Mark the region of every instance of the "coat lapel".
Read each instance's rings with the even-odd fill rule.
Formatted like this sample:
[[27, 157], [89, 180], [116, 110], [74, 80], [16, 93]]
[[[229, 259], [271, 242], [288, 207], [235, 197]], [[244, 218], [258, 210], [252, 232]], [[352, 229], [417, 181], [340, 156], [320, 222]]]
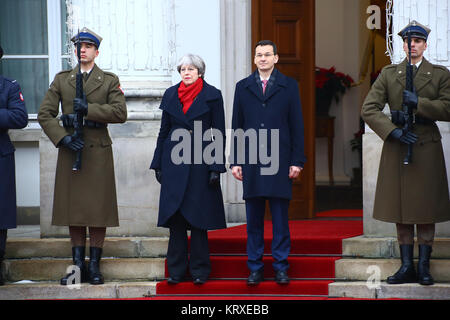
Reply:
[[68, 81], [70, 85], [74, 88], [76, 88], [76, 76], [78, 69], [78, 64], [74, 69], [73, 68], [69, 74]]
[[[431, 81], [433, 73], [433, 65], [424, 58], [423, 58], [422, 62], [420, 66], [414, 79], [414, 86], [417, 93], [427, 84]], [[406, 72], [407, 60], [405, 59], [398, 65], [396, 70], [397, 76], [397, 80], [404, 90], [406, 83]]]
[[255, 79], [256, 76], [259, 76], [256, 70], [254, 73], [253, 73], [248, 77], [247, 78], [245, 83], [245, 87], [249, 90], [261, 101], [265, 100], [262, 92], [262, 89], [258, 84]]
[[102, 85], [104, 81], [104, 74], [102, 70], [95, 65], [94, 66], [94, 67], [90, 74], [88, 79], [85, 85], [85, 93], [87, 97], [91, 92], [92, 92]]
[[431, 81], [433, 74], [433, 67], [431, 63], [430, 63], [424, 58], [420, 66], [414, 79], [414, 83], [416, 91], [417, 92], [418, 92]]
[[403, 89], [405, 88], [406, 78], [406, 70], [407, 60], [405, 59], [397, 66], [396, 71], [397, 76], [396, 79], [399, 82]]
[[199, 92], [199, 93], [192, 103], [185, 115], [188, 121], [190, 121], [194, 120], [203, 114], [209, 111], [209, 107], [206, 103], [207, 94], [206, 94], [208, 90], [206, 82], [204, 82], [203, 85], [202, 91]]
[[[267, 86], [265, 94], [263, 94], [262, 89], [255, 79], [256, 76], [259, 76], [256, 71], [251, 75], [247, 78], [245, 86], [261, 101], [263, 102], [267, 100], [279, 91], [281, 88], [286, 86], [286, 79], [284, 75], [280, 73], [277, 69], [274, 69], [273, 74], [275, 81]], [[269, 82], [270, 84], [270, 79]]]
[[171, 88], [171, 92], [168, 94], [167, 99], [161, 106], [160, 108], [168, 113], [172, 116], [184, 123], [190, 128], [193, 128], [193, 121], [203, 114], [209, 112], [210, 109], [207, 102], [211, 100], [215, 100], [219, 98], [218, 94], [214, 94], [215, 91], [209, 89], [210, 86], [204, 81], [203, 88], [194, 100], [188, 111], [184, 114], [182, 110], [182, 105], [178, 97], [178, 88], [180, 84], [176, 85]]
[[[275, 79], [275, 81], [268, 86], [266, 90], [266, 94], [264, 96], [264, 101], [268, 100], [268, 99], [279, 91], [282, 87], [286, 87], [286, 77], [282, 74], [276, 69], [274, 69], [273, 73], [272, 73]], [[269, 82], [270, 84], [270, 79]]]
[[[84, 87], [85, 95], [87, 96], [103, 84], [104, 80], [104, 74], [102, 70], [95, 65], [94, 66]], [[78, 65], [70, 72], [69, 79], [69, 84], [75, 88], [76, 88], [76, 75], [78, 71]]]
[[179, 84], [174, 86], [169, 90], [171, 90], [167, 98], [168, 99], [162, 102], [165, 104], [161, 104], [160, 108], [164, 111], [165, 111], [175, 118], [184, 123], [190, 126], [185, 114], [183, 112], [181, 103], [178, 97], [178, 88], [180, 84], [179, 82]]

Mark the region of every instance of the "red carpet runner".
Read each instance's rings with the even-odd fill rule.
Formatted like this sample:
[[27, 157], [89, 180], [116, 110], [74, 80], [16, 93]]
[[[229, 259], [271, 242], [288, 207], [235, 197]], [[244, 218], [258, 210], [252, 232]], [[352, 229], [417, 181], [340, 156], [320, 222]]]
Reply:
[[[363, 233], [362, 221], [348, 220], [303, 220], [299, 221], [290, 221], [291, 245], [291, 255], [288, 260], [290, 265], [289, 275], [292, 279], [289, 285], [282, 286], [275, 283], [271, 256], [265, 256], [263, 260], [265, 264], [265, 281], [254, 287], [247, 286], [246, 281], [249, 272], [246, 265], [246, 224], [226, 229], [209, 232], [209, 243], [211, 256], [212, 270], [209, 281], [202, 285], [194, 285], [190, 280], [176, 285], [170, 285], [165, 281], [158, 283], [156, 290], [157, 295], [218, 295], [226, 295], [227, 299], [234, 295], [255, 295], [255, 298], [266, 294], [268, 299], [272, 295], [317, 295], [328, 296], [328, 284], [332, 282], [335, 277], [335, 261], [339, 259], [342, 252], [342, 239], [357, 236]], [[265, 222], [265, 253], [270, 254], [272, 233], [270, 220]], [[168, 276], [166, 268], [166, 277]]]
[[332, 210], [321, 212], [316, 213], [316, 217], [361, 217], [362, 219], [363, 214], [362, 210], [358, 209], [335, 209], [337, 210]]

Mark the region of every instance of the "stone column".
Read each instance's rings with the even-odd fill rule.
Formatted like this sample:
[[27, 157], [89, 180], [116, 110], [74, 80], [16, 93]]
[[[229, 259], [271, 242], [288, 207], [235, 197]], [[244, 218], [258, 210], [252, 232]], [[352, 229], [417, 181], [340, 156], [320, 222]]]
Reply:
[[[226, 128], [231, 128], [231, 124], [235, 86], [237, 82], [246, 77], [252, 72], [252, 53], [253, 49], [251, 43], [251, 0], [220, 0], [221, 22], [221, 42], [222, 46], [221, 51], [222, 56], [221, 63], [222, 67], [221, 80], [222, 93], [224, 100], [226, 123]], [[236, 180], [231, 174], [231, 170], [227, 170], [226, 174], [222, 175], [222, 187], [225, 205], [227, 220], [229, 222], [246, 222], [244, 202], [242, 198], [242, 183]], [[227, 145], [226, 154], [229, 155], [230, 145], [230, 140], [227, 136]]]

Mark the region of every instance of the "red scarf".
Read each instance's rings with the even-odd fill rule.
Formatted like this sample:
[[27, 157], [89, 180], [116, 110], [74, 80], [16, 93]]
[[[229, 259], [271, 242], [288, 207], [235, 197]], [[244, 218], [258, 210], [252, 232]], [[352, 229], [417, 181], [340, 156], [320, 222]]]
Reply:
[[183, 107], [183, 113], [186, 114], [186, 113], [192, 104], [194, 100], [201, 90], [202, 90], [203, 86], [203, 82], [202, 78], [198, 78], [194, 83], [188, 86], [186, 86], [182, 81], [178, 89], [178, 96], [181, 103]]

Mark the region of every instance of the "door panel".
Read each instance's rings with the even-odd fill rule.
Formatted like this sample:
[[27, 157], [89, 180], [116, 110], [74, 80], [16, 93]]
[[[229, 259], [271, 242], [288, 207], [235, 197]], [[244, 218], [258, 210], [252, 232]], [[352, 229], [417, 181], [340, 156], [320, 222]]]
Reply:
[[[293, 198], [290, 204], [289, 213], [289, 219], [301, 219], [314, 217], [315, 201], [315, 89], [314, 79], [315, 59], [315, 0], [252, 0], [252, 42], [253, 46], [260, 40], [273, 40], [277, 46], [280, 59], [276, 66], [284, 74], [297, 80], [299, 84], [305, 130], [305, 151], [307, 162], [299, 178], [294, 181], [293, 188]], [[270, 212], [266, 206], [266, 218], [270, 220]], [[254, 70], [255, 67], [252, 60]]]

